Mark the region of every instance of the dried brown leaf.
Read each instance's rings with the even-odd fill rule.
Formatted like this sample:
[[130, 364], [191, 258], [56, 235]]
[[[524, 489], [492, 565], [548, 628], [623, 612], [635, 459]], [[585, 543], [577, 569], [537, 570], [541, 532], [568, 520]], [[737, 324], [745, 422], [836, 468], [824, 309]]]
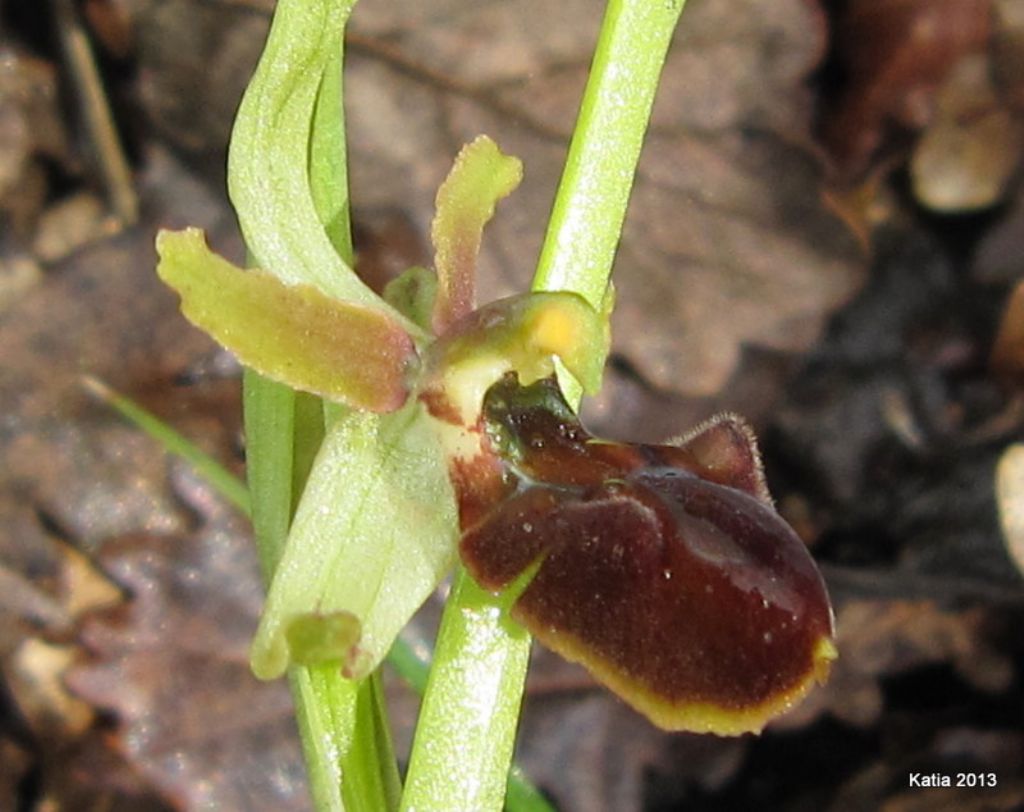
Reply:
[[[823, 171], [807, 146], [811, 105], [804, 82], [819, 60], [824, 42], [821, 14], [809, 3], [693, 0], [687, 7], [665, 74], [616, 267], [618, 302], [612, 323], [615, 346], [648, 381], [665, 390], [703, 396], [718, 391], [736, 368], [744, 343], [797, 352], [816, 339], [825, 317], [857, 287], [862, 266], [853, 237], [822, 199]], [[481, 301], [524, 289], [530, 277], [584, 81], [601, 7], [595, 3], [542, 4], [522, 1], [417, 9], [418, 4], [400, 3], [354, 15], [348, 86], [353, 198], [359, 205], [384, 206], [403, 199], [426, 231], [432, 192], [455, 145], [485, 131], [524, 160], [525, 180], [489, 228], [481, 258]]]
[[851, 601], [838, 609], [836, 643], [840, 655], [833, 667], [830, 682], [777, 724], [777, 729], [802, 726], [826, 712], [851, 725], [863, 728], [876, 724], [884, 709], [879, 679], [903, 673], [925, 665], [948, 663], [969, 683], [980, 690], [995, 693], [1006, 689], [1014, 677], [1013, 661], [987, 638], [985, 631], [988, 620], [988, 610], [979, 607], [960, 611], [945, 611], [930, 601], [907, 601], [894, 599], [881, 601]]
[[[120, 592], [94, 568], [91, 556], [107, 537], [131, 532], [186, 533], [195, 523], [195, 504], [187, 505], [168, 486], [186, 468], [169, 462], [158, 445], [81, 392], [79, 375], [93, 373], [135, 396], [223, 459], [237, 443], [238, 383], [213, 381], [191, 386], [177, 385], [204, 363], [213, 375], [223, 376], [208, 340], [181, 320], [172, 294], [162, 291], [154, 273], [153, 229], [140, 227], [81, 252], [53, 269], [0, 315], [0, 397], [5, 413], [0, 439], [0, 664], [12, 685], [15, 676], [46, 690], [20, 690], [13, 700], [36, 736], [45, 736], [46, 750], [32, 766], [39, 773], [40, 791], [54, 808], [83, 809], [110, 802], [112, 809], [155, 809], [138, 777], [118, 755], [107, 752], [101, 725], [80, 736], [82, 722], [61, 710], [59, 665], [12, 659], [15, 650], [39, 650], [35, 635], [70, 644], [79, 615], [120, 598]], [[221, 233], [230, 222], [222, 204], [165, 156], [155, 152], [142, 179], [151, 214], [165, 223], [201, 222]]]
[[168, 799], [184, 810], [217, 808], [253, 810], [305, 809], [307, 801], [301, 757], [296, 739], [290, 698], [285, 682], [261, 683], [249, 673], [247, 648], [256, 624], [262, 594], [251, 542], [237, 522], [221, 514], [193, 537], [128, 536], [103, 546], [102, 559], [109, 572], [135, 596], [127, 606], [91, 616], [83, 630], [83, 639], [92, 652], [91, 662], [72, 671], [67, 681], [79, 696], [115, 715], [118, 727], [117, 749]]
[[580, 666], [572, 664], [537, 646], [532, 657], [517, 760], [534, 782], [556, 801], [558, 809], [568, 812], [639, 812], [644, 808], [648, 784], [661, 782], [671, 787], [674, 798], [684, 798], [689, 791], [715, 792], [728, 783], [738, 772], [749, 744], [749, 738], [723, 738], [685, 734], [669, 734], [655, 728], [617, 698], [600, 688]]
[[991, 0], [853, 0], [846, 4], [836, 27], [837, 52], [847, 78], [845, 91], [825, 122], [825, 138], [848, 173], [857, 174], [864, 170], [892, 124], [915, 129], [925, 126], [930, 118], [935, 90], [962, 55], [985, 46], [989, 33]]
[[911, 159], [910, 170], [915, 195], [926, 206], [940, 212], [970, 211], [992, 206], [1002, 198], [1019, 163], [1024, 142], [1024, 119], [1004, 105], [994, 85], [989, 55], [985, 53], [965, 56], [954, 67], [937, 93], [937, 113], [916, 145]]
[[[213, 354], [213, 344], [179, 317], [174, 294], [163, 289], [154, 273], [153, 230], [139, 228], [77, 254], [19, 300], [17, 307], [0, 313], [0, 397], [6, 416], [0, 435], [0, 490], [18, 495], [7, 503], [5, 517], [21, 514], [16, 524], [31, 525], [37, 510], [88, 553], [103, 538], [142, 529], [163, 532], [183, 531], [189, 520], [166, 490], [166, 461], [157, 444], [87, 397], [78, 382], [81, 373], [90, 373], [149, 404], [149, 388], [160, 413], [186, 432], [191, 421], [212, 436], [207, 446], [221, 454], [235, 442], [231, 423], [210, 421], [189, 394], [215, 391], [215, 385], [191, 388], [174, 385], [198, 361]], [[163, 185], [159, 199], [153, 200], [153, 216], [179, 224], [189, 217], [223, 232], [225, 207], [199, 184], [186, 178], [175, 163], [155, 155], [144, 182]], [[9, 518], [0, 524], [0, 552], [18, 545]], [[213, 403], [222, 416], [238, 413], [235, 386], [230, 400]]]

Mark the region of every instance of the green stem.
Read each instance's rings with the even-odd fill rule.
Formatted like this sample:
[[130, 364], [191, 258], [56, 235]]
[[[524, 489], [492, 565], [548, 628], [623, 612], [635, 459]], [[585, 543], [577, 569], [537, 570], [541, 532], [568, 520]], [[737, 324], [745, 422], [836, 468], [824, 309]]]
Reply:
[[[609, 0], [584, 98], [533, 285], [535, 290], [567, 290], [582, 294], [597, 308], [602, 307], [641, 148], [663, 64], [684, 0]], [[445, 608], [435, 656], [414, 741], [403, 804], [406, 810], [501, 809], [528, 664], [530, 637], [502, 614], [495, 597], [483, 591], [461, 569]], [[578, 403], [579, 389], [566, 394]]]
[[[246, 467], [249, 489], [253, 497], [252, 523], [264, 580], [269, 583], [283, 551], [292, 514], [295, 422], [295, 391], [246, 369], [243, 384], [243, 401], [246, 432]], [[348, 697], [333, 696], [314, 682], [314, 674], [307, 670], [296, 669], [290, 674], [297, 719], [309, 774], [311, 793], [317, 810], [343, 811], [338, 760], [329, 758], [328, 749], [345, 743], [334, 741], [334, 736], [314, 735], [325, 729], [324, 718], [344, 714], [353, 701]]]
[[502, 808], [520, 708], [521, 693], [529, 657], [529, 635], [506, 620], [490, 594], [485, 592], [460, 568], [445, 609], [421, 711], [401, 808], [410, 812], [426, 810], [496, 810]]
[[609, 0], [584, 96], [533, 283], [534, 290], [569, 290], [583, 295], [596, 309], [601, 306], [619, 239], [641, 149], [662, 67], [684, 0]]
[[[422, 696], [426, 689], [432, 662], [432, 654], [429, 644], [421, 640], [408, 640], [400, 637], [395, 642], [388, 656], [388, 663], [398, 675], [408, 683], [418, 695]], [[555, 812], [554, 809], [532, 783], [529, 778], [518, 765], [513, 764], [509, 772], [505, 804], [506, 812]]]
[[246, 438], [246, 475], [250, 495], [260, 497], [251, 499], [251, 516], [257, 548], [264, 580], [269, 583], [283, 551], [292, 514], [292, 485], [294, 453], [295, 391], [288, 387], [265, 378], [246, 368], [243, 379], [243, 407]]

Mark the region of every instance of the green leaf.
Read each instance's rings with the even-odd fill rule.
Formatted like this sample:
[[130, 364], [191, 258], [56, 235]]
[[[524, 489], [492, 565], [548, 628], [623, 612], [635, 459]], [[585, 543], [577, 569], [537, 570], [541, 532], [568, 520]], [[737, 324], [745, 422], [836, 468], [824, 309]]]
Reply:
[[438, 294], [434, 305], [433, 324], [435, 332], [440, 334], [454, 321], [469, 313], [474, 307], [475, 271], [483, 227], [493, 216], [496, 203], [516, 188], [522, 177], [522, 163], [516, 158], [502, 154], [495, 143], [487, 136], [480, 136], [460, 151], [449, 174], [439, 189], [436, 199], [436, 215], [432, 225], [432, 238], [435, 249], [435, 265], [438, 277]]
[[382, 417], [354, 411], [340, 416], [327, 433], [299, 505], [281, 562], [274, 578], [252, 652], [253, 671], [262, 678], [278, 677], [293, 659], [288, 644], [288, 630], [295, 621], [308, 622], [310, 615], [347, 612], [360, 622], [360, 635], [356, 645], [340, 645], [334, 656], [346, 675], [358, 679], [373, 670], [385, 656], [401, 628], [435, 588], [454, 563], [457, 528], [455, 500], [434, 425], [418, 402], [411, 402], [399, 412]]
[[358, 280], [334, 248], [319, 217], [309, 178], [310, 145], [317, 102], [328, 68], [337, 66], [336, 55], [342, 48], [344, 28], [355, 0], [281, 0], [277, 7], [264, 51], [241, 103], [232, 134], [228, 164], [228, 188], [247, 245], [259, 265], [288, 283], [315, 284], [328, 294], [371, 305], [376, 296]]
[[340, 86], [344, 28], [355, 0], [279, 0], [261, 60], [241, 102], [232, 135], [228, 163], [228, 188], [246, 244], [259, 267], [289, 284], [307, 283], [334, 297], [386, 311], [416, 338], [425, 338], [422, 331], [391, 308], [358, 278], [343, 257], [351, 255], [348, 231], [348, 202]]
[[257, 271], [243, 271], [209, 250], [200, 230], [190, 228], [180, 232], [161, 231], [156, 241], [160, 260], [157, 271], [162, 280], [181, 294], [183, 315], [237, 355], [242, 362], [276, 381], [349, 405], [377, 412], [394, 411], [406, 400], [408, 369], [416, 355], [412, 339], [393, 319], [379, 310], [334, 299], [307, 284], [287, 285], [271, 275]]
[[309, 184], [317, 216], [334, 248], [344, 262], [352, 265], [353, 251], [349, 219], [349, 195], [347, 185], [347, 153], [345, 135], [343, 96], [343, 40], [339, 39], [335, 47], [329, 47], [315, 105], [309, 147]]

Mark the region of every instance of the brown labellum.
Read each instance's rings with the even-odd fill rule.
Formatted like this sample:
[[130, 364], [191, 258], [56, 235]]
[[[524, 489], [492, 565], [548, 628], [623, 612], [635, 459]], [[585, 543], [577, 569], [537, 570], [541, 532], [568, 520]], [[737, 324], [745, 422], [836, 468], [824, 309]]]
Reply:
[[[834, 652], [831, 610], [824, 584], [804, 544], [774, 510], [766, 492], [752, 435], [740, 419], [729, 415], [710, 422], [676, 446], [630, 445], [594, 439], [582, 428], [549, 379], [522, 389], [511, 376], [492, 388], [485, 401], [484, 418], [492, 445], [506, 462], [500, 501], [480, 519], [479, 506], [468, 516], [460, 551], [466, 567], [486, 589], [509, 592], [512, 616], [554, 651], [582, 664], [632, 706], [663, 728], [733, 735], [758, 730], [825, 678]], [[495, 499], [494, 477], [476, 483], [471, 476], [457, 483], [462, 491], [483, 487]]]

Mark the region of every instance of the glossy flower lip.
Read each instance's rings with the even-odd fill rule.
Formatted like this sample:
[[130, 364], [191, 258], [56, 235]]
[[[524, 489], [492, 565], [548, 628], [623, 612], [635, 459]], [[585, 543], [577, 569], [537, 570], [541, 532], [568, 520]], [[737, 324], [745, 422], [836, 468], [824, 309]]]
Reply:
[[515, 391], [503, 383], [488, 400], [493, 433], [513, 453], [504, 475], [505, 498], [464, 532], [460, 549], [464, 563], [483, 586], [497, 593], [516, 586], [523, 572], [536, 571], [519, 595], [510, 595], [511, 614], [551, 649], [583, 665], [627, 702], [662, 728], [733, 735], [759, 730], [826, 678], [835, 655], [832, 614], [824, 584], [804, 544], [777, 514], [766, 497], [759, 472], [743, 471], [757, 457], [755, 448], [746, 456], [736, 443], [743, 433], [730, 419], [711, 424], [681, 447], [633, 445], [594, 440], [562, 407], [551, 406], [550, 384]]

